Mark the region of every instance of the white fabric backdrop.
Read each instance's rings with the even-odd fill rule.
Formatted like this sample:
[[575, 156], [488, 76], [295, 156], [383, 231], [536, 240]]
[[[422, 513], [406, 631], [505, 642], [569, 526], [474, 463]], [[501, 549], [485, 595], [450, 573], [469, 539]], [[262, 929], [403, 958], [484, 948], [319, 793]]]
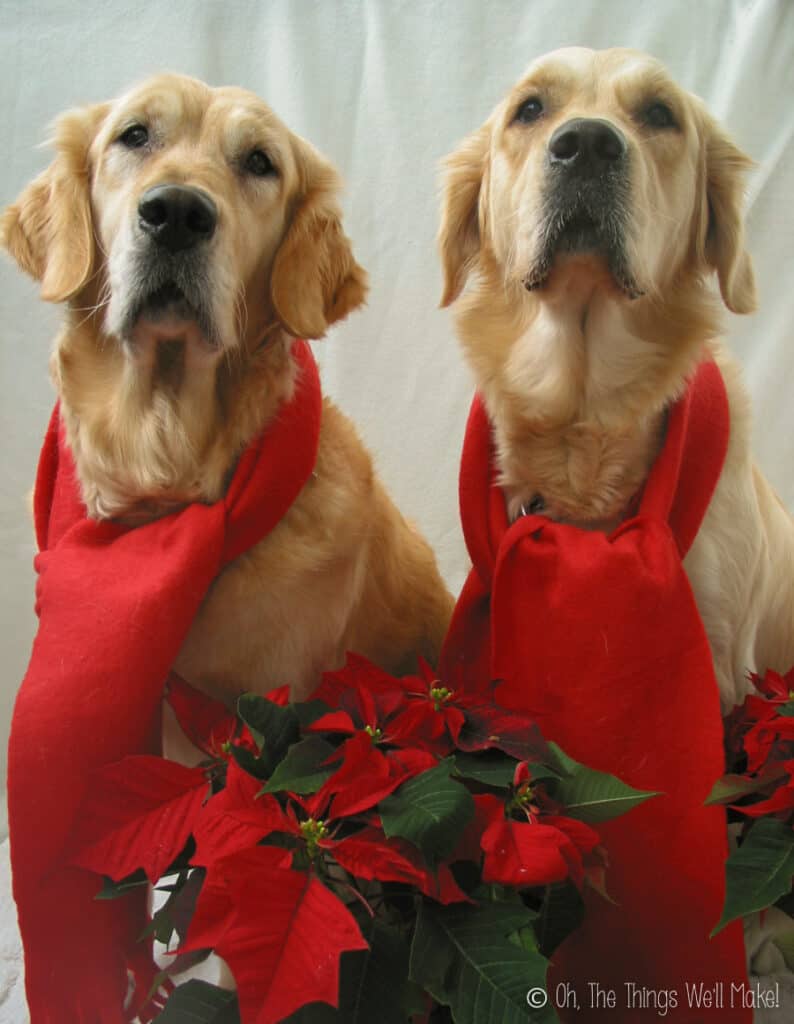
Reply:
[[[661, 57], [682, 84], [701, 95], [758, 164], [750, 190], [750, 240], [760, 283], [761, 313], [728, 324], [734, 348], [745, 364], [756, 405], [756, 448], [760, 464], [793, 507], [794, 409], [787, 386], [794, 368], [788, 328], [794, 313], [794, 216], [790, 199], [794, 178], [794, 4], [789, 0], [524, 0], [486, 3], [482, 0], [317, 0], [185, 0], [89, 3], [72, 0], [0, 0], [0, 106], [3, 116], [0, 204], [9, 203], [49, 157], [37, 148], [52, 117], [68, 106], [107, 98], [151, 72], [173, 68], [217, 84], [236, 83], [260, 93], [291, 127], [311, 140], [340, 167], [346, 180], [347, 229], [373, 282], [369, 305], [317, 345], [325, 387], [356, 420], [400, 506], [420, 523], [436, 550], [450, 585], [457, 590], [468, 567], [456, 509], [457, 459], [472, 386], [453, 339], [450, 315], [437, 309], [441, 281], [434, 243], [438, 203], [437, 168], [440, 158], [483, 119], [532, 58], [560, 45], [631, 45]], [[58, 313], [39, 302], [36, 288], [6, 262], [0, 268], [0, 429], [5, 450], [0, 485], [0, 615], [3, 674], [0, 692], [0, 743], [3, 751], [13, 696], [24, 671], [33, 632], [33, 546], [26, 501], [52, 396], [47, 374], [47, 355]]]
[[[292, 128], [309, 138], [339, 166], [347, 181], [347, 229], [373, 282], [369, 305], [317, 346], [325, 387], [357, 421], [397, 501], [420, 524], [435, 547], [450, 585], [457, 590], [468, 568], [455, 506], [457, 462], [471, 385], [453, 338], [449, 313], [437, 311], [440, 277], [435, 251], [438, 161], [463, 135], [477, 126], [533, 57], [561, 45], [634, 46], [660, 57], [682, 84], [701, 95], [758, 164], [750, 189], [749, 236], [760, 285], [761, 312], [728, 324], [732, 345], [746, 366], [756, 409], [756, 449], [759, 461], [790, 507], [794, 507], [794, 407], [788, 395], [794, 360], [788, 334], [794, 308], [794, 216], [790, 199], [794, 178], [794, 7], [792, 0], [373, 0], [204, 0], [78, 2], [74, 0], [0, 0], [0, 108], [3, 112], [0, 205], [12, 201], [28, 180], [46, 165], [47, 155], [36, 148], [52, 118], [66, 106], [108, 98], [151, 72], [173, 68], [219, 84], [242, 84], [263, 96]], [[0, 687], [0, 776], [5, 776], [5, 743], [13, 697], [26, 665], [33, 631], [33, 545], [26, 500], [52, 398], [45, 367], [58, 313], [38, 302], [36, 288], [8, 264], [0, 264], [0, 426], [4, 455], [0, 480], [0, 641], [3, 671]], [[14, 916], [8, 893], [6, 847], [0, 849], [0, 1024], [21, 1024], [25, 1017]]]

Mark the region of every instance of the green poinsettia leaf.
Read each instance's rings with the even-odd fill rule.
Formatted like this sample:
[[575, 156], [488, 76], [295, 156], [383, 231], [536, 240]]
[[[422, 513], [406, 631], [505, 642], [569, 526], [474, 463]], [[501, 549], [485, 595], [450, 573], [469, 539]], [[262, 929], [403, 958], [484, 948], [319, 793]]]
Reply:
[[434, 865], [453, 851], [464, 828], [474, 815], [474, 804], [471, 794], [461, 783], [449, 777], [455, 766], [453, 759], [448, 758], [435, 767], [414, 777], [400, 786], [394, 793], [379, 804], [382, 826], [387, 837], [399, 836], [409, 841], [420, 850], [429, 864]]
[[292, 745], [281, 762], [277, 766], [261, 792], [266, 793], [280, 792], [287, 790], [302, 795], [315, 793], [334, 771], [334, 767], [323, 767], [323, 763], [333, 754], [336, 748], [320, 736], [311, 736]]
[[231, 756], [242, 770], [258, 779], [266, 780], [270, 774], [268, 763], [261, 757], [256, 755], [245, 747], [239, 746], [232, 744], [229, 751]]
[[496, 883], [481, 883], [474, 887], [470, 893], [471, 898], [478, 904], [482, 903], [488, 905], [495, 903], [500, 907], [509, 906], [522, 915], [522, 921], [536, 921], [539, 912], [525, 905], [520, 892], [516, 888]]
[[533, 953], [539, 953], [539, 948], [538, 941], [533, 926], [528, 925], [508, 935], [509, 941], [523, 949]]
[[771, 784], [787, 775], [786, 769], [781, 765], [768, 767], [757, 776], [751, 777], [734, 774], [726, 774], [715, 783], [706, 801], [706, 805], [731, 803], [745, 796], [762, 791]]
[[[452, 996], [451, 990], [455, 979], [457, 958], [456, 946], [452, 940], [447, 937], [445, 930], [436, 920], [431, 908], [422, 900], [418, 906], [417, 918], [410, 953], [409, 978], [424, 989], [439, 1003], [451, 1006]], [[500, 937], [500, 941], [507, 943], [508, 930]]]
[[238, 698], [237, 709], [239, 715], [248, 727], [264, 760], [269, 774], [282, 759], [291, 745], [299, 739], [299, 722], [293, 706], [282, 707], [265, 698], [252, 694], [243, 694]]
[[791, 825], [772, 818], [762, 818], [753, 824], [740, 847], [729, 856], [726, 866], [726, 896], [722, 916], [711, 934], [715, 935], [731, 922], [750, 913], [764, 909], [791, 890], [794, 873], [794, 830]]
[[635, 789], [613, 775], [595, 770], [577, 762], [562, 752], [555, 744], [549, 743], [563, 775], [555, 785], [552, 796], [564, 806], [566, 815], [592, 824], [602, 822], [626, 813], [659, 793]]
[[794, 717], [794, 700], [790, 700], [782, 705], [778, 706], [777, 713], [782, 717]]
[[546, 974], [549, 962], [530, 944], [514, 940], [516, 933], [522, 934], [531, 924], [532, 916], [523, 906], [512, 903], [485, 902], [443, 908], [421, 901], [411, 952], [410, 969], [412, 979], [425, 988], [437, 1002], [449, 1007], [456, 1024], [544, 1024], [559, 1020], [546, 995]]
[[141, 941], [149, 935], [162, 945], [167, 946], [175, 929], [170, 913], [168, 903], [154, 911], [151, 919], [137, 940]]
[[303, 1007], [288, 1018], [285, 1024], [371, 1024], [376, 1021], [380, 1024], [406, 1024], [408, 1017], [401, 994], [407, 986], [409, 951], [408, 943], [399, 932], [376, 919], [368, 919], [367, 924], [360, 920], [362, 933], [371, 947], [367, 950], [344, 953], [341, 960], [339, 1009], [335, 1009], [327, 1004], [313, 1003]]
[[156, 1019], [157, 1024], [240, 1024], [236, 994], [199, 980], [193, 979], [177, 987], [169, 999], [164, 1010]]
[[511, 785], [514, 775], [517, 763], [515, 759], [498, 751], [488, 751], [481, 753], [456, 753], [455, 758], [455, 769], [457, 774], [465, 778], [474, 780], [494, 788], [505, 789]]
[[545, 764], [529, 762], [528, 766], [530, 778], [532, 782], [549, 782], [559, 780], [565, 773], [558, 769], [553, 768]]
[[537, 920], [533, 922], [539, 950], [546, 958], [550, 957], [564, 939], [576, 929], [583, 922], [585, 910], [583, 899], [577, 887], [569, 881], [547, 885], [542, 905]]
[[311, 1003], [304, 1006], [284, 1020], [281, 1024], [340, 1024], [340, 1019], [337, 1010], [325, 1003]]
[[168, 980], [202, 963], [212, 955], [212, 949], [203, 949], [180, 954], [169, 955], [167, 965], [154, 976], [147, 997], [147, 1001], [155, 995]]
[[548, 746], [551, 756], [551, 764], [548, 766], [552, 768], [560, 775], [567, 776], [574, 774], [579, 767], [581, 767], [580, 763], [568, 756], [556, 743], [549, 741]]
[[406, 1019], [402, 994], [407, 985], [409, 958], [409, 945], [401, 933], [374, 919], [361, 931], [370, 945], [368, 950], [345, 955], [342, 961], [340, 1006], [338, 1020], [347, 1024], [369, 1024], [372, 1020], [382, 1024], [404, 1024]]
[[94, 898], [98, 900], [113, 900], [124, 896], [133, 890], [150, 884], [144, 871], [140, 869], [116, 882], [107, 876], [103, 876], [103, 883], [101, 889]]
[[305, 728], [312, 724], [317, 720], [330, 712], [331, 708], [324, 702], [320, 700], [309, 700], [296, 703], [290, 706], [293, 710], [297, 718], [301, 728]]
[[203, 868], [189, 871], [180, 872], [174, 884], [155, 886], [157, 892], [165, 892], [169, 894], [164, 903], [155, 910], [149, 923], [144, 930], [139, 941], [150, 934], [159, 942], [167, 946], [175, 932], [181, 941], [186, 935], [206, 873]]

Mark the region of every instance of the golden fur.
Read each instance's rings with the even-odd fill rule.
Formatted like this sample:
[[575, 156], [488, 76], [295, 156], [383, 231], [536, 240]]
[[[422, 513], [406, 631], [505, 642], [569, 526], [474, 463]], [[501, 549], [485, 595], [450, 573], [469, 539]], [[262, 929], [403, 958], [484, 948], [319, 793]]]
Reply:
[[[745, 248], [742, 209], [744, 175], [750, 164], [696, 98], [674, 84], [658, 61], [632, 50], [558, 50], [535, 62], [480, 129], [467, 138], [446, 162], [440, 247], [445, 279], [442, 305], [456, 303], [470, 274], [477, 279], [457, 304], [457, 331], [494, 425], [499, 470], [511, 518], [539, 494], [550, 517], [593, 529], [611, 529], [627, 512], [663, 442], [665, 412], [682, 391], [694, 366], [711, 352], [720, 363], [729, 395], [732, 422], [729, 454], [713, 501], [685, 565], [711, 642], [724, 708], [731, 706], [746, 694], [748, 668], [787, 670], [794, 662], [794, 528], [790, 517], [750, 459], [748, 402], [739, 372], [719, 342], [720, 306], [709, 279], [716, 273], [724, 305], [736, 313], [750, 313], [755, 305], [752, 263]], [[533, 274], [543, 242], [548, 143], [554, 131], [573, 118], [596, 118], [619, 130], [626, 143], [625, 254], [632, 287], [621, 286], [600, 250], [558, 252], [539, 287]], [[647, 110], [661, 101], [674, 116], [673, 128], [649, 126]], [[537, 98], [543, 114], [526, 123], [516, 116], [523, 104]]]
[[[41, 282], [43, 299], [68, 303], [65, 324], [56, 341], [51, 366], [89, 515], [142, 523], [191, 501], [212, 502], [221, 496], [240, 452], [292, 393], [294, 366], [290, 353], [293, 337], [317, 338], [365, 300], [366, 279], [341, 228], [338, 174], [309, 144], [288, 130], [258, 98], [238, 88], [213, 89], [186, 77], [163, 74], [117, 100], [66, 113], [56, 122], [54, 162], [3, 215], [2, 243], [22, 268]], [[326, 399], [316, 469], [287, 515], [268, 537], [221, 573], [205, 600], [175, 666], [191, 682], [215, 693], [263, 692], [288, 681], [296, 698], [306, 697], [323, 669], [337, 668], [350, 648], [395, 671], [410, 668], [415, 652], [436, 659], [452, 606], [429, 547], [391, 503], [352, 424]], [[201, 189], [217, 206], [217, 229], [206, 247], [206, 301], [212, 336], [182, 311], [128, 317], [143, 243], [137, 208], [144, 191], [165, 182]], [[251, 152], [265, 153], [276, 171], [263, 175], [247, 173]], [[148, 143], [130, 148], [121, 139], [130, 126], [145, 126]]]

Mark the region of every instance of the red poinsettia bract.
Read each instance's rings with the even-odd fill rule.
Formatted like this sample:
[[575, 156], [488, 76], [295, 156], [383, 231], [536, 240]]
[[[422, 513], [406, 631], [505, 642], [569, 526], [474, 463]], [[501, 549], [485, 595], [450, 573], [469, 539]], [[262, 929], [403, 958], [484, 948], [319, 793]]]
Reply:
[[517, 765], [514, 777], [512, 795], [506, 802], [485, 794], [475, 797], [476, 810], [474, 819], [466, 831], [458, 855], [470, 857], [477, 842], [484, 854], [482, 877], [484, 882], [493, 882], [517, 888], [523, 888], [563, 881], [570, 878], [580, 889], [584, 881], [586, 865], [596, 867], [601, 863], [598, 857], [591, 857], [599, 846], [599, 834], [585, 823], [553, 812], [558, 808], [545, 793], [542, 784], [533, 784], [529, 766], [524, 762]]
[[726, 742], [729, 758], [738, 768], [739, 774], [727, 776], [740, 794], [742, 781], [747, 782], [746, 791], [750, 799], [732, 807], [752, 819], [772, 814], [785, 820], [794, 819], [794, 677], [793, 668], [785, 676], [768, 669], [764, 676], [750, 675], [756, 691], [747, 696], [743, 704], [734, 709], [726, 720]]
[[[368, 947], [359, 925], [393, 897], [392, 915], [406, 912], [405, 888], [438, 904], [470, 905], [482, 897], [481, 881], [521, 890], [570, 879], [578, 886], [603, 866], [597, 833], [585, 823], [566, 817], [542, 778], [534, 780], [529, 762], [542, 762], [549, 752], [534, 722], [485, 700], [447, 688], [424, 663], [417, 675], [396, 680], [360, 657], [350, 655], [345, 670], [328, 674], [301, 715], [288, 704], [286, 687], [266, 698], [243, 698], [239, 718], [172, 675], [167, 696], [185, 733], [207, 757], [199, 767], [187, 768], [156, 757], [130, 757], [100, 773], [87, 798], [75, 847], [74, 862], [118, 881], [142, 867], [153, 883], [176, 861], [180, 886], [195, 869], [201, 884], [192, 917], [177, 950], [181, 955], [212, 948], [228, 963], [236, 980], [242, 1024], [275, 1024], [309, 1002], [339, 1003], [339, 956]], [[479, 753], [514, 776], [467, 787], [464, 772], [480, 765]]]
[[769, 798], [747, 805], [736, 808], [749, 817], [758, 817], [773, 814], [788, 818], [794, 811], [794, 759], [783, 762], [782, 766], [788, 776], [787, 780], [778, 786]]
[[254, 847], [220, 860], [206, 878], [182, 952], [208, 947], [214, 949], [228, 964], [235, 978], [242, 1021], [263, 1024], [277, 1024], [309, 1001], [321, 1001], [337, 1006], [339, 997], [339, 959], [343, 952], [368, 948], [354, 917], [340, 899], [318, 880], [316, 873], [291, 870], [288, 852], [272, 847]]
[[109, 766], [95, 776], [90, 794], [79, 820], [79, 835], [72, 839], [72, 861], [82, 867], [106, 875], [117, 881], [142, 868], [151, 882], [155, 883], [185, 846], [201, 808], [210, 793], [207, 778], [202, 768], [188, 768], [160, 757], [135, 755]]

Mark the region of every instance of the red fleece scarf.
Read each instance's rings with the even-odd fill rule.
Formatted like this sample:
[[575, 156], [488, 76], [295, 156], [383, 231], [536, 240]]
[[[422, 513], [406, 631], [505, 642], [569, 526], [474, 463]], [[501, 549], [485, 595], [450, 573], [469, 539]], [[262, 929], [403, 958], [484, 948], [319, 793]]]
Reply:
[[[536, 717], [546, 736], [579, 761], [622, 778], [635, 787], [665, 794], [600, 828], [610, 860], [606, 883], [617, 907], [588, 891], [586, 922], [553, 954], [554, 979], [572, 983], [582, 1012], [561, 1011], [562, 1019], [629, 1024], [656, 1017], [655, 1004], [631, 1002], [628, 982], [655, 992], [677, 992], [677, 1005], [664, 1019], [671, 1021], [751, 1021], [752, 1012], [740, 1009], [698, 1010], [689, 1007], [686, 984], [743, 983], [746, 973], [741, 922], [736, 922], [710, 941], [708, 937], [721, 915], [727, 847], [725, 812], [702, 804], [724, 768], [723, 730], [711, 652], [682, 562], [698, 530], [722, 468], [729, 438], [729, 412], [723, 380], [714, 362], [701, 364], [684, 397], [671, 409], [665, 444], [646, 483], [638, 514], [607, 536], [529, 515], [509, 524], [502, 492], [496, 484], [491, 429], [484, 407], [476, 397], [467, 423], [460, 477], [461, 522], [473, 565], [457, 605], [443, 655], [442, 672], [466, 689], [483, 689], [496, 680], [499, 703]], [[598, 1010], [589, 982], [616, 991], [616, 1007]]]
[[[9, 813], [14, 890], [25, 952], [26, 985], [32, 1024], [120, 1024], [142, 1008], [153, 974], [150, 950], [136, 942], [146, 921], [145, 897], [139, 890], [117, 901], [95, 902], [101, 879], [87, 871], [66, 865], [65, 851], [88, 779], [97, 768], [132, 754], [159, 750], [159, 713], [164, 682], [205, 594], [219, 571], [275, 528], [305, 484], [316, 462], [321, 414], [321, 397], [317, 369], [307, 343], [297, 341], [292, 348], [298, 371], [294, 397], [282, 406], [264, 433], [242, 454], [225, 497], [213, 505], [194, 504], [160, 520], [134, 528], [88, 519], [80, 497], [74, 466], [55, 407], [39, 464], [35, 495], [35, 520], [39, 547], [37, 605], [40, 622], [27, 673], [16, 701], [9, 750]], [[130, 1007], [123, 1011], [130, 968], [136, 985]]]

